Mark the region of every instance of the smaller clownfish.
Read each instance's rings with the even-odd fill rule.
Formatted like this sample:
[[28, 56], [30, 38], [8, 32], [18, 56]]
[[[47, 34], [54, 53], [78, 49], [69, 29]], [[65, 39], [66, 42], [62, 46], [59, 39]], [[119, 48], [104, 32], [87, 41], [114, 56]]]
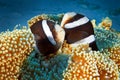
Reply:
[[89, 44], [89, 45], [92, 49], [93, 50], [98, 50], [95, 39], [94, 33], [93, 26], [89, 19], [85, 16], [80, 14], [78, 14], [74, 12], [70, 12], [65, 14], [64, 14], [61, 24], [61, 25], [64, 29], [66, 34], [65, 37], [65, 38], [67, 42], [68, 43], [72, 45], [72, 46], [76, 46], [80, 44]]
[[59, 25], [52, 21], [48, 20], [41, 20], [36, 22], [31, 26], [30, 27], [32, 33], [33, 33], [36, 45], [36, 47], [40, 53], [44, 55], [48, 55], [52, 53], [56, 53], [58, 51], [62, 44], [64, 40], [65, 34], [65, 33], [64, 29], [59, 26]]

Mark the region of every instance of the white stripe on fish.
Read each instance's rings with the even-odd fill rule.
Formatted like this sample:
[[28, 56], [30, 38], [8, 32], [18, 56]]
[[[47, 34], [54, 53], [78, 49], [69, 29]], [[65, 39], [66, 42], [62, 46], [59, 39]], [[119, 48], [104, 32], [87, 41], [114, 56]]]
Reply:
[[87, 17], [82, 17], [84, 18], [80, 18], [79, 20], [69, 23], [65, 24], [65, 28], [70, 29], [70, 28], [74, 28], [85, 24], [90, 21], [89, 20]]
[[42, 22], [42, 27], [49, 41], [54, 45], [56, 45], [56, 41], [55, 40], [49, 27], [47, 24], [47, 22], [48, 21], [44, 20]]
[[74, 46], [78, 46], [80, 44], [89, 44], [95, 41], [95, 36], [93, 35], [91, 35], [85, 38], [75, 42], [70, 45]]

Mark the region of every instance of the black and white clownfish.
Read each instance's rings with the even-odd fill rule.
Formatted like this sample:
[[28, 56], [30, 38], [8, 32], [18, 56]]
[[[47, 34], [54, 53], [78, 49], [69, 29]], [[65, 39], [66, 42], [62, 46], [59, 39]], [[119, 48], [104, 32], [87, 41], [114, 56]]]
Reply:
[[48, 55], [52, 53], [56, 53], [58, 51], [62, 44], [64, 40], [65, 34], [65, 33], [64, 29], [59, 26], [59, 25], [52, 21], [48, 20], [41, 20], [36, 22], [31, 26], [30, 27], [32, 33], [33, 33], [36, 45], [36, 47], [40, 53], [44, 55]]
[[65, 34], [65, 39], [67, 42], [68, 43], [72, 45], [73, 46], [77, 46], [79, 44], [84, 44], [88, 43], [89, 45], [92, 49], [93, 50], [98, 50], [96, 43], [95, 37], [94, 34], [93, 26], [89, 19], [85, 16], [84, 15], [73, 12], [69, 12], [65, 14], [64, 14], [63, 18], [61, 22], [61, 26], [64, 28], [66, 35]]

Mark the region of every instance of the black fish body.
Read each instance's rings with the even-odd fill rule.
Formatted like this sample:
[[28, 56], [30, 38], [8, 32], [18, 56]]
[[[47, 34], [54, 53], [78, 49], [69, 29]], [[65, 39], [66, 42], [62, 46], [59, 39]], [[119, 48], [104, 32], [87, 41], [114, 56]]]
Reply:
[[78, 14], [74, 12], [71, 12], [67, 13], [64, 15], [62, 20], [61, 25], [64, 29], [66, 34], [65, 37], [66, 41], [67, 39], [67, 43], [68, 43], [75, 46], [75, 45], [82, 44], [86, 44], [88, 43], [90, 47], [94, 50], [98, 50], [95, 39], [94, 34], [93, 26], [89, 19], [85, 16], [80, 14]]
[[49, 55], [50, 53], [54, 53], [58, 51], [62, 44], [64, 40], [65, 32], [64, 31], [59, 25], [52, 21], [48, 20], [41, 20], [39, 21], [38, 21], [31, 26], [30, 28], [32, 33], [33, 33], [36, 45], [37, 48], [39, 52], [45, 55]]

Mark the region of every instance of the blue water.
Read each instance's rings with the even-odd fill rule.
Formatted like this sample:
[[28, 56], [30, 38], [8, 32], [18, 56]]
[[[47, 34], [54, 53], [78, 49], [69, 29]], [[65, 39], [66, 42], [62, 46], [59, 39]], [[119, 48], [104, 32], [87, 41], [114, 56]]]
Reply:
[[21, 26], [27, 26], [27, 21], [32, 17], [41, 14], [45, 13], [48, 14], [56, 14], [68, 12], [72, 11], [81, 13], [85, 15], [91, 19], [96, 19], [98, 24], [101, 20], [101, 19], [107, 16], [111, 18], [113, 22], [113, 26], [112, 27], [117, 30], [120, 31], [120, 0], [0, 0], [0, 32], [5, 31], [8, 29], [11, 30], [13, 30], [14, 26], [18, 24], [21, 24]]

